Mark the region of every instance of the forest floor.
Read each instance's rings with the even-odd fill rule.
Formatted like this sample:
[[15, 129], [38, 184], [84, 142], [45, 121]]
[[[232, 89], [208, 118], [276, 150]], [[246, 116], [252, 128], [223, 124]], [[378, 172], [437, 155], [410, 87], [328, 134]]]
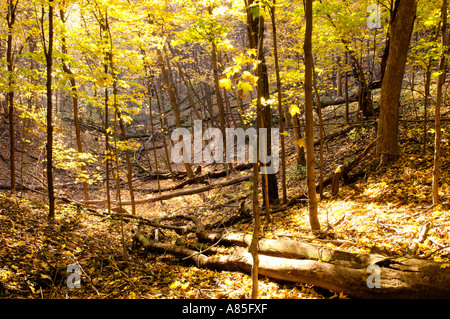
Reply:
[[[0, 193], [0, 298], [249, 298], [251, 289], [250, 275], [233, 272], [220, 272], [194, 267], [168, 254], [159, 255], [132, 248], [131, 231], [136, 225], [132, 223], [124, 223], [126, 258], [123, 250], [120, 219], [96, 215], [85, 209], [62, 203], [58, 204], [55, 221], [51, 223], [46, 220], [47, 207], [43, 200], [45, 193], [25, 192], [12, 195], [6, 190]], [[415, 257], [438, 261], [450, 261], [450, 175], [450, 122], [444, 122], [441, 187], [440, 191], [442, 204], [431, 208], [431, 185], [433, 150], [431, 143], [434, 134], [429, 134], [429, 148], [422, 155], [421, 122], [401, 122], [400, 140], [403, 156], [392, 165], [376, 169], [372, 162], [373, 150], [355, 170], [365, 173], [351, 184], [342, 186], [337, 195], [332, 196], [327, 187], [319, 204], [319, 220], [328, 237], [319, 239], [313, 236], [310, 230], [306, 202], [301, 202], [273, 215], [272, 223], [268, 225], [263, 221], [262, 235], [266, 238], [288, 238], [308, 242], [355, 253], [368, 253], [375, 247], [390, 255], [402, 257], [425, 224], [432, 223], [425, 241], [419, 245]], [[226, 206], [222, 204], [250, 192], [249, 185], [244, 183], [212, 190], [201, 195], [191, 195], [139, 206], [137, 214], [148, 219], [155, 219], [174, 214], [194, 214], [205, 224], [211, 224], [229, 217], [238, 211], [238, 201]], [[375, 137], [373, 125], [367, 124], [325, 144], [325, 173], [327, 177], [337, 166], [355, 158]], [[309, 285], [277, 281], [261, 277], [258, 294], [262, 298], [345, 298], [345, 296]], [[288, 199], [306, 193], [304, 175], [297, 167], [294, 155], [288, 157]], [[67, 266], [77, 264], [81, 270], [81, 289], [67, 288]], [[146, 190], [155, 189], [156, 182], [137, 177], [134, 181], [139, 199], [149, 194]], [[227, 231], [240, 232], [252, 232], [252, 223], [235, 224]], [[179, 236], [167, 230], [165, 241], [175, 241]], [[101, 188], [91, 187], [96, 198], [104, 198]], [[160, 185], [166, 187], [179, 183], [169, 180], [162, 180]], [[250, 195], [246, 200], [246, 206], [251, 207]], [[7, 176], [2, 173], [2, 182], [8, 182]], [[3, 146], [3, 158], [8, 155]]]

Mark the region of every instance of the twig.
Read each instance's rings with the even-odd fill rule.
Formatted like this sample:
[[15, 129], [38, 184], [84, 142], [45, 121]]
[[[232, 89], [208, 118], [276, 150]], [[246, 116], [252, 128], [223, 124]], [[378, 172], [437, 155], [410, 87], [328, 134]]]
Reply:
[[77, 262], [79, 261], [76, 261], [76, 263], [80, 268], [84, 274], [89, 280], [90, 285], [97, 294], [98, 296], [100, 295], [98, 291], [94, 285], [91, 278], [90, 277], [84, 270], [82, 266]]

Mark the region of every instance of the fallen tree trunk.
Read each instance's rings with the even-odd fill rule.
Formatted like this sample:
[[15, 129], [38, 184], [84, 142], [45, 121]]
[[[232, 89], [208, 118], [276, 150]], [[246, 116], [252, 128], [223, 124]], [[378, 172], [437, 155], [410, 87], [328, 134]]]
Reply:
[[363, 151], [360, 155], [347, 164], [339, 166], [336, 170], [332, 177], [331, 182], [332, 188], [331, 186], [331, 191], [332, 195], [337, 195], [339, 188], [339, 183], [342, 177], [345, 183], [349, 180], [348, 173], [355, 168], [367, 155], [370, 151], [375, 145], [379, 138], [377, 138], [370, 143]]
[[[246, 175], [237, 178], [205, 186], [197, 188], [185, 190], [169, 193], [138, 200], [135, 200], [135, 204], [143, 204], [155, 202], [170, 199], [176, 197], [197, 194], [208, 191], [214, 188], [219, 187], [223, 187], [235, 184], [251, 179], [253, 175]], [[90, 200], [88, 201], [79, 201], [83, 204], [88, 205], [102, 205], [107, 204], [107, 200]], [[131, 205], [131, 201], [122, 201], [121, 204], [122, 206]], [[111, 204], [118, 205], [118, 202], [114, 201], [111, 201]]]
[[[193, 177], [195, 178], [188, 179], [176, 185], [169, 187], [159, 189], [145, 190], [148, 192], [155, 193], [160, 191], [163, 192], [175, 190], [183, 188], [184, 186], [193, 184], [198, 183], [207, 183], [207, 179], [214, 178], [225, 177], [227, 173], [224, 169], [223, 171], [213, 172], [209, 172], [205, 174], [197, 176]], [[241, 171], [245, 170], [250, 169], [252, 164], [240, 164], [233, 167], [237, 171]], [[135, 188], [135, 190], [141, 190], [141, 188]]]
[[[345, 97], [339, 97], [335, 98], [327, 97], [322, 97], [320, 100], [320, 104], [322, 108], [328, 107], [329, 106], [333, 106], [340, 105], [345, 103]], [[360, 98], [361, 92], [357, 92], [352, 94], [348, 96], [348, 102], [351, 103], [358, 102], [359, 98]], [[368, 89], [371, 90], [380, 89], [381, 87], [381, 81], [375, 81], [368, 85]], [[315, 100], [313, 105], [317, 105], [317, 100]]]
[[[375, 288], [372, 280], [374, 275], [366, 268], [354, 268], [340, 264], [307, 259], [303, 260], [277, 257], [259, 254], [259, 274], [271, 278], [301, 283], [306, 283], [357, 298], [450, 298], [450, 271], [441, 264], [417, 259], [396, 259], [382, 258], [378, 261], [374, 259], [375, 270], [379, 270], [378, 276], [375, 280]], [[251, 273], [252, 257], [245, 249], [238, 249], [235, 254], [231, 255], [209, 257], [197, 251], [175, 245], [156, 242], [148, 239], [139, 232], [135, 232], [133, 239], [148, 251], [159, 253], [168, 253], [180, 257], [192, 263], [196, 266], [210, 269]], [[360, 257], [353, 255], [356, 259]]]

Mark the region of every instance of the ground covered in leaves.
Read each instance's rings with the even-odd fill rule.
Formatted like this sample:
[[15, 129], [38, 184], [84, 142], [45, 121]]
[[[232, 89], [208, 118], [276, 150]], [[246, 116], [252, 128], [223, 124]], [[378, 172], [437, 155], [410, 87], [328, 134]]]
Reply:
[[[124, 226], [126, 257], [122, 246], [120, 220], [93, 215], [88, 211], [68, 205], [59, 205], [55, 221], [50, 224], [46, 218], [47, 207], [41, 202], [0, 192], [0, 296], [4, 298], [246, 298], [250, 296], [251, 283], [249, 275], [231, 272], [219, 272], [193, 267], [169, 255], [154, 255], [131, 247], [131, 230], [134, 225], [129, 223]], [[326, 192], [320, 203], [320, 222], [328, 234], [326, 238], [314, 238], [310, 233], [306, 203], [301, 203], [274, 215], [272, 225], [263, 224], [263, 235], [267, 238], [292, 238], [352, 252], [368, 253], [376, 246], [385, 253], [401, 257], [406, 255], [408, 248], [426, 223], [431, 223], [431, 228], [425, 241], [418, 246], [417, 257], [438, 261], [449, 261], [450, 229], [448, 194], [450, 190], [447, 170], [443, 177], [444, 182], [441, 189], [443, 204], [430, 208], [429, 198], [431, 169], [429, 161], [406, 156], [394, 165], [379, 172], [368, 174], [354, 184], [342, 187], [338, 195], [332, 196]], [[261, 277], [260, 288], [260, 298], [336, 298], [344, 296], [307, 285], [273, 281]], [[152, 212], [145, 217], [157, 216], [178, 207], [177, 211], [190, 212], [195, 211], [197, 216], [207, 219], [207, 209], [201, 209], [200, 195], [193, 195], [188, 198], [152, 204]], [[71, 273], [66, 270], [70, 264], [75, 264], [81, 268], [81, 289], [69, 289], [66, 282]], [[244, 184], [224, 192], [232, 195], [217, 199], [215, 203], [246, 192]], [[252, 232], [251, 222], [235, 225], [234, 231]], [[237, 208], [231, 207], [223, 214], [230, 214]], [[302, 189], [290, 188], [291, 193]], [[214, 218], [223, 218], [220, 213]], [[216, 196], [216, 191], [208, 196]], [[444, 166], [449, 164], [445, 159]]]
[[[169, 255], [158, 256], [131, 249], [131, 239], [127, 236], [127, 256], [124, 260], [120, 231], [119, 221], [95, 216], [70, 206], [59, 206], [54, 223], [48, 223], [45, 216], [46, 208], [40, 203], [2, 193], [0, 193], [0, 277], [0, 296], [4, 298], [244, 298], [249, 296], [251, 285], [249, 276], [231, 272], [217, 272], [180, 264], [177, 259]], [[260, 285], [262, 298], [309, 298], [320, 297], [309, 285], [295, 285], [286, 283], [272, 282], [262, 278]], [[72, 272], [67, 272], [67, 267], [73, 263], [81, 268], [81, 288], [68, 288], [66, 282]]]
[[[124, 243], [122, 237], [120, 220], [93, 213], [85, 209], [62, 203], [58, 203], [55, 222], [49, 223], [46, 217], [45, 193], [38, 191], [11, 194], [6, 190], [0, 193], [0, 298], [249, 298], [251, 289], [251, 281], [248, 275], [235, 272], [220, 272], [196, 268], [168, 254], [159, 255], [132, 248], [131, 231], [136, 225], [132, 223], [123, 223]], [[429, 224], [429, 231], [415, 253], [417, 258], [446, 262], [450, 262], [450, 176], [450, 126], [448, 120], [443, 126], [442, 172], [440, 189], [441, 205], [431, 207], [431, 184], [433, 151], [431, 142], [425, 153], [422, 152], [420, 122], [403, 122], [400, 132], [402, 155], [393, 165], [378, 168], [373, 162], [373, 151], [351, 172], [359, 176], [349, 184], [342, 186], [337, 195], [332, 196], [327, 187], [319, 204], [319, 218], [325, 235], [320, 238], [314, 237], [310, 231], [306, 201], [302, 201], [274, 214], [270, 226], [263, 220], [262, 236], [269, 238], [287, 238], [304, 241], [355, 253], [369, 253], [375, 249], [389, 255], [404, 257], [424, 226]], [[205, 224], [218, 223], [236, 214], [243, 200], [247, 208], [251, 207], [251, 183], [244, 183], [216, 189], [207, 192], [138, 206], [137, 215], [151, 220], [178, 214], [193, 214]], [[329, 176], [336, 167], [356, 157], [376, 137], [373, 122], [359, 126], [345, 135], [325, 142], [325, 177]], [[296, 284], [260, 278], [259, 293], [260, 298], [346, 298], [338, 292], [331, 292], [305, 284]], [[289, 199], [306, 193], [304, 168], [297, 166], [293, 148], [289, 147], [287, 178]], [[157, 183], [137, 176], [134, 183], [137, 198], [153, 197]], [[67, 279], [73, 274], [67, 271], [70, 265], [76, 265], [81, 271], [81, 288], [68, 288]], [[230, 226], [227, 231], [251, 233], [252, 229], [251, 221]], [[92, 198], [105, 199], [104, 186], [91, 185]], [[80, 191], [58, 189], [56, 195], [80, 198]], [[165, 231], [165, 241], [174, 242], [180, 237], [172, 231]], [[2, 181], [8, 181], [6, 161], [2, 161]], [[179, 181], [161, 180], [161, 187], [175, 186]], [[341, 126], [326, 126], [327, 135], [340, 128]], [[288, 136], [287, 143], [294, 145], [292, 138]], [[187, 240], [194, 240], [196, 236], [190, 235]], [[429, 133], [429, 142], [433, 137], [433, 132]], [[127, 198], [126, 188], [122, 195]]]

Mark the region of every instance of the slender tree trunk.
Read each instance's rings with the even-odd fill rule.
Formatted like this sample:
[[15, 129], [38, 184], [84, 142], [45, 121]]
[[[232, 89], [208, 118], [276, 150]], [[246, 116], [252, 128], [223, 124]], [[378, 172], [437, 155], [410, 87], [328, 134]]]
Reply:
[[[117, 87], [117, 73], [114, 62], [113, 47], [113, 41], [112, 36], [109, 25], [108, 17], [106, 14], [105, 23], [105, 27], [107, 32], [108, 32], [110, 48], [109, 55], [109, 62], [111, 70], [111, 74], [113, 79], [113, 99], [115, 114], [115, 119], [118, 118], [122, 139], [125, 144], [125, 156], [127, 168], [127, 181], [129, 189], [130, 198], [132, 205], [132, 214], [135, 215], [136, 213], [134, 190], [132, 182], [132, 168], [127, 141], [124, 123], [121, 114], [120, 110], [117, 103], [117, 96], [118, 92]], [[118, 188], [119, 200], [120, 204], [120, 182]], [[116, 162], [117, 160], [117, 147], [116, 149]], [[119, 167], [117, 167], [118, 173], [119, 175]]]
[[424, 86], [425, 92], [424, 100], [423, 123], [423, 154], [427, 153], [426, 152], [426, 148], [428, 143], [428, 135], [427, 137], [428, 131], [428, 122], [427, 124], [428, 118], [428, 110], [430, 93], [431, 73], [431, 66], [432, 60], [430, 57], [425, 73], [425, 77], [426, 77]]
[[16, 187], [15, 158], [15, 139], [14, 116], [14, 73], [13, 58], [12, 54], [13, 38], [13, 30], [15, 22], [17, 1], [15, 5], [12, 0], [8, 0], [7, 25], [8, 30], [7, 43], [7, 52], [6, 56], [7, 60], [8, 82], [8, 89], [7, 98], [9, 106], [9, 123], [10, 145], [10, 161], [11, 191], [14, 192]]
[[[117, 195], [118, 205], [120, 213], [120, 226], [122, 246], [123, 250], [122, 251], [124, 260], [128, 259], [127, 258], [127, 251], [125, 241], [124, 230], [123, 223], [124, 225], [123, 216], [124, 211], [123, 209], [121, 196], [120, 173], [119, 159], [118, 155], [117, 138], [117, 128], [118, 114], [118, 110], [116, 106], [116, 101], [114, 101], [115, 108], [114, 123], [114, 150], [115, 154], [114, 155], [116, 166], [116, 175], [115, 179], [116, 183]], [[132, 206], [135, 205], [133, 197], [132, 202]], [[116, 94], [114, 94], [114, 99], [116, 98]], [[112, 90], [116, 91], [116, 87]]]
[[159, 96], [157, 87], [156, 86], [154, 78], [152, 78], [152, 82], [155, 93], [159, 115], [159, 118], [160, 128], [163, 138], [163, 143], [166, 159], [167, 166], [171, 175], [174, 181], [175, 177], [170, 160], [169, 155], [168, 146], [167, 148], [166, 134], [164, 131], [163, 115], [162, 113], [161, 104]]
[[341, 58], [339, 55], [337, 58], [337, 97], [342, 97], [342, 71], [341, 62]]
[[[348, 76], [348, 72], [346, 69], [344, 76], [344, 81], [345, 101], [345, 119], [346, 123], [349, 123], [349, 93]], [[345, 68], [347, 68], [348, 62], [348, 54], [349, 53], [345, 52], [344, 59]]]
[[[109, 88], [105, 87], [104, 105], [105, 109], [105, 158], [106, 180], [106, 185], [107, 203], [108, 213], [112, 212], [111, 211], [111, 207], [110, 184], [110, 156], [109, 131], [109, 114], [108, 89]], [[106, 63], [104, 65], [104, 71], [105, 77], [108, 73], [108, 67]]]
[[[49, 208], [48, 219], [53, 220], [55, 216], [55, 199], [53, 183], [53, 133], [52, 112], [53, 108], [52, 99], [52, 77], [53, 55], [53, 38], [54, 34], [53, 19], [53, 0], [49, 0], [48, 17], [49, 24], [48, 25], [48, 46], [45, 45], [45, 38], [43, 42], [45, 54], [47, 79], [46, 83], [47, 95], [47, 141], [46, 145], [47, 161], [47, 180], [48, 186]], [[44, 15], [44, 8], [42, 8], [42, 20]]]
[[442, 26], [442, 38], [441, 43], [442, 49], [439, 70], [441, 72], [438, 79], [438, 83], [435, 108], [435, 144], [434, 161], [432, 183], [432, 196], [434, 205], [439, 205], [439, 186], [440, 168], [441, 146], [441, 126], [440, 119], [442, 99], [443, 95], [442, 89], [445, 81], [446, 75], [447, 60], [446, 55], [449, 51], [447, 47], [448, 43], [447, 26], [447, 0], [443, 0], [441, 12]]
[[[252, 256], [253, 261], [251, 273], [252, 283], [252, 299], [256, 299], [258, 295], [258, 272], [259, 266], [258, 243], [260, 235], [260, 225], [261, 225], [259, 209], [258, 191], [259, 169], [259, 161], [255, 162], [257, 163], [253, 163], [253, 183], [252, 198], [253, 222], [254, 226], [253, 229], [252, 240], [250, 246], [250, 252]], [[257, 133], [257, 138], [259, 138], [259, 133]], [[257, 147], [259, 150], [259, 142]], [[257, 132], [259, 131], [257, 128]]]
[[314, 91], [316, 95], [317, 101], [317, 113], [319, 121], [319, 144], [320, 142], [319, 149], [319, 194], [321, 199], [323, 196], [323, 190], [324, 172], [323, 165], [324, 167], [323, 148], [324, 134], [324, 130], [322, 116], [322, 110], [321, 112], [322, 107], [320, 99], [320, 96], [317, 88], [317, 84], [315, 68], [313, 62], [313, 85]]
[[[81, 134], [79, 121], [78, 108], [78, 90], [76, 84], [75, 76], [71, 70], [68, 64], [63, 59], [62, 63], [63, 71], [69, 75], [69, 82], [71, 86], [71, 93], [73, 104], [74, 122], [76, 137], [77, 149], [79, 153], [83, 153], [83, 149], [81, 139]], [[61, 49], [62, 53], [67, 55], [66, 36], [63, 34], [61, 41]], [[85, 180], [83, 183], [83, 192], [85, 200], [89, 200], [89, 193], [88, 184]], [[65, 23], [65, 10], [60, 8], [60, 18], [63, 24]], [[82, 172], [86, 175], [87, 173], [85, 164], [83, 163], [81, 167]], [[63, 1], [63, 6], [65, 5]]]
[[[181, 128], [181, 117], [180, 112], [172, 86], [170, 83], [169, 79], [164, 63], [163, 54], [162, 56], [161, 50], [157, 49], [157, 53], [160, 60], [160, 66], [161, 70], [167, 89], [170, 101], [171, 101], [175, 117], [177, 128]], [[191, 165], [188, 161], [188, 163], [184, 163], [185, 168], [188, 178], [193, 178], [194, 176]], [[190, 148], [190, 145], [186, 146]], [[168, 160], [170, 160], [169, 157]]]
[[399, 115], [400, 97], [402, 86], [405, 67], [407, 59], [408, 50], [415, 18], [417, 4], [415, 0], [398, 0], [396, 8], [396, 14], [393, 21], [390, 32], [389, 53], [386, 64], [386, 68], [382, 83], [380, 102], [380, 112], [378, 126], [378, 133], [379, 141], [377, 144], [377, 155], [380, 160], [380, 164], [384, 164], [392, 160], [397, 160], [399, 151], [398, 142], [398, 129]]
[[[216, 44], [213, 39], [211, 42], [211, 61], [213, 69], [214, 87], [215, 87], [216, 99], [218, 107], [218, 111], [220, 124], [220, 128], [222, 132], [223, 144], [224, 150], [226, 146], [226, 126], [225, 113], [222, 98], [220, 93], [219, 78], [218, 66], [217, 59], [217, 51]], [[228, 172], [228, 168], [231, 168], [231, 163], [224, 163], [224, 167]], [[210, 7], [208, 8], [209, 14], [212, 14], [212, 8]]]
[[282, 202], [286, 203], [287, 199], [286, 178], [286, 159], [284, 131], [285, 131], [284, 124], [284, 119], [286, 122], [288, 118], [287, 114], [283, 119], [283, 112], [284, 108], [282, 102], [282, 94], [280, 72], [278, 54], [277, 33], [275, 13], [276, 4], [276, 0], [273, 0], [273, 4], [271, 7], [272, 33], [273, 37], [274, 57], [275, 68], [277, 87], [278, 108], [279, 124], [279, 128], [281, 133], [280, 137], [281, 149], [281, 165], [282, 187]]
[[[297, 143], [296, 144], [296, 150], [297, 154], [296, 158], [297, 160], [297, 164], [304, 167], [306, 166], [306, 163], [305, 148]], [[300, 125], [299, 114], [296, 114], [292, 116], [294, 132], [295, 141], [298, 141], [302, 139], [302, 135], [300, 129]]]
[[304, 48], [305, 60], [305, 121], [306, 156], [307, 186], [308, 186], [309, 212], [310, 225], [313, 232], [320, 231], [320, 224], [318, 218], [318, 208], [315, 178], [314, 140], [313, 121], [313, 68], [312, 45], [313, 9], [312, 11], [313, 0], [305, 0], [305, 14], [306, 22]]
[[[250, 11], [250, 8], [255, 5], [253, 0], [245, 1], [247, 10], [247, 26], [250, 48], [257, 50], [257, 57], [260, 62], [258, 65], [258, 91], [261, 95], [258, 99], [258, 103], [262, 103], [262, 98], [267, 102], [270, 98], [269, 88], [268, 71], [263, 51], [264, 29], [264, 16], [254, 17]], [[268, 174], [262, 173], [262, 194], [268, 194], [268, 201], [266, 198], [267, 196], [263, 196], [264, 200], [264, 204], [268, 210], [269, 208], [269, 204], [279, 199], [277, 179], [275, 174]], [[267, 143], [266, 148], [267, 154], [271, 153], [271, 135], [272, 121], [271, 106], [265, 102], [261, 111], [262, 124], [261, 127], [267, 128]], [[262, 168], [262, 172], [266, 171]]]
[[[144, 66], [146, 81], [146, 85], [149, 102], [149, 111], [150, 123], [152, 139], [152, 144], [154, 156], [155, 165], [157, 176], [158, 193], [161, 194], [161, 189], [159, 173], [159, 167], [157, 159], [156, 147], [155, 142], [155, 134], [153, 118], [152, 103], [152, 94], [151, 90], [152, 84], [151, 78], [149, 72], [149, 67], [146, 61], [144, 61]], [[144, 50], [142, 50], [144, 54], [145, 56], [145, 54]]]
[[[423, 123], [423, 154], [427, 153], [426, 152], [426, 148], [428, 143], [428, 111], [430, 95], [431, 75], [431, 70], [433, 63], [433, 59], [431, 56], [428, 60], [428, 64], [426, 65], [425, 74], [425, 82], [424, 86], [425, 94], [424, 100]], [[437, 41], [439, 36], [439, 28], [438, 26], [436, 33], [436, 37], [433, 41]]]

